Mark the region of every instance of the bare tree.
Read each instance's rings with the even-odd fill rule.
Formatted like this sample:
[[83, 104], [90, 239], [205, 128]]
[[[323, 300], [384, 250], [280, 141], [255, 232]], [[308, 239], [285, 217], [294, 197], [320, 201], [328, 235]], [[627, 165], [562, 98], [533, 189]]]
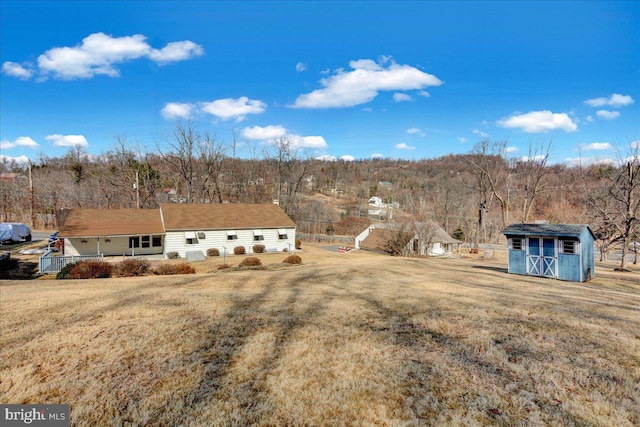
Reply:
[[640, 159], [638, 155], [638, 147], [634, 147], [626, 158], [618, 155], [620, 166], [606, 169], [604, 173], [603, 182], [600, 191], [594, 191], [588, 194], [588, 201], [595, 212], [595, 219], [599, 225], [597, 230], [603, 232], [603, 237], [613, 242], [618, 242], [621, 246], [621, 257], [620, 270], [628, 270], [628, 258], [630, 243], [637, 230], [640, 223]]
[[493, 142], [484, 139], [475, 145], [469, 158], [474, 172], [478, 178], [478, 188], [482, 196], [480, 211], [481, 219], [479, 220], [482, 224], [482, 213], [483, 207], [487, 209], [490, 207], [491, 201], [494, 197], [499, 202], [501, 211], [502, 225], [506, 226], [508, 213], [507, 194], [506, 184], [508, 179], [509, 171], [508, 163], [503, 156], [505, 152], [507, 141]]
[[163, 160], [174, 170], [178, 172], [178, 183], [183, 184], [186, 188], [186, 202], [191, 203], [193, 199], [194, 190], [195, 172], [195, 152], [200, 140], [200, 136], [194, 129], [193, 124], [190, 120], [185, 124], [179, 120], [172, 132], [172, 136], [165, 139], [171, 151], [167, 153], [163, 153], [159, 146], [158, 149]]
[[289, 138], [285, 136], [277, 139], [273, 144], [273, 152], [270, 157], [275, 163], [277, 171], [275, 187], [276, 196], [282, 209], [290, 216], [296, 216], [298, 209], [298, 193], [301, 192], [303, 179], [308, 175], [310, 162], [302, 160], [297, 157], [297, 152], [294, 142]]
[[200, 190], [203, 198], [211, 200], [215, 198], [219, 203], [223, 203], [223, 187], [221, 182], [226, 155], [226, 149], [224, 145], [216, 141], [216, 136], [206, 132], [203, 139], [197, 147], [199, 164], [200, 176], [199, 180]]
[[552, 142], [549, 142], [546, 147], [538, 146], [533, 147], [530, 143], [528, 154], [525, 158], [521, 160], [519, 165], [523, 170], [524, 187], [523, 200], [522, 222], [525, 223], [528, 221], [536, 200], [545, 190], [545, 183], [544, 179], [548, 172], [547, 163], [551, 154]]

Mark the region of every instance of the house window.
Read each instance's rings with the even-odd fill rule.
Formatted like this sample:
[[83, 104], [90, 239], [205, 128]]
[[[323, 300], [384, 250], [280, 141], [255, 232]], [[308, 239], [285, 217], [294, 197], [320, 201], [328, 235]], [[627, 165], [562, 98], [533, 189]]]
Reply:
[[195, 232], [191, 231], [187, 232], [185, 232], [185, 234], [186, 244], [189, 245], [197, 244], [198, 242], [198, 240]]
[[129, 248], [139, 248], [140, 246], [140, 237], [130, 237], [129, 240]]
[[514, 250], [522, 250], [523, 248], [523, 239], [519, 238], [512, 238], [511, 241], [511, 249]]
[[227, 233], [227, 239], [228, 241], [237, 240], [238, 238], [236, 231], [230, 230], [228, 230]]
[[150, 246], [150, 236], [142, 236], [141, 239], [141, 247], [144, 248], [149, 248]]
[[262, 241], [264, 240], [264, 236], [263, 235], [262, 230], [253, 230], [254, 240], [255, 241]]
[[162, 245], [162, 237], [160, 236], [153, 236], [152, 241], [152, 246], [155, 247], [161, 247]]
[[278, 229], [278, 235], [279, 240], [284, 240], [288, 239], [287, 231], [284, 229]]
[[562, 253], [567, 254], [577, 254], [578, 252], [578, 243], [577, 241], [569, 240], [561, 240], [561, 245]]

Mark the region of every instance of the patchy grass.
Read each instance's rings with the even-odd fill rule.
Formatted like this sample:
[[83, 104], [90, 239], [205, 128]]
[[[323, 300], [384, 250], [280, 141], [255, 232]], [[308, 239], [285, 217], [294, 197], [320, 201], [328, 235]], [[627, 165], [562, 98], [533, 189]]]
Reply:
[[359, 251], [336, 255], [305, 244], [305, 264], [296, 267], [261, 271], [215, 270], [216, 263], [195, 263], [201, 271], [197, 275], [72, 281], [6, 281], [1, 283], [0, 401], [16, 403], [71, 403], [71, 425], [368, 425], [631, 426], [640, 424], [640, 281], [636, 273], [620, 274], [599, 269], [597, 279], [584, 284], [508, 275], [504, 255], [489, 259], [399, 259]]

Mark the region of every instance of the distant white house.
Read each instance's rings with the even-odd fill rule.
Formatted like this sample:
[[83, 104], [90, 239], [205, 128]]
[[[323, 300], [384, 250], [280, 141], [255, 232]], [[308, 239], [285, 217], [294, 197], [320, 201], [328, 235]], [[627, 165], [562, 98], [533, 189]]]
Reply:
[[391, 223], [372, 224], [355, 238], [355, 247], [358, 249], [385, 252], [385, 242], [391, 237], [392, 233], [398, 233], [400, 238], [405, 240], [403, 253], [407, 255], [432, 256], [437, 256], [448, 255], [452, 253], [454, 248], [462, 242], [452, 237], [434, 221], [428, 222], [418, 222], [408, 223], [403, 225]]
[[296, 225], [279, 206], [272, 204], [202, 204], [170, 203], [161, 205], [159, 209], [72, 209], [58, 234], [63, 244], [61, 252], [65, 255], [141, 255], [177, 253], [184, 258], [187, 251], [201, 251], [205, 256], [208, 249], [215, 248], [221, 253], [233, 254], [235, 246], [244, 246], [246, 253], [251, 253], [255, 244], [263, 244], [267, 251], [291, 251], [295, 249]]
[[393, 218], [393, 209], [399, 209], [400, 205], [396, 202], [392, 203], [383, 203], [382, 198], [376, 196], [372, 196], [368, 201], [369, 208], [368, 209], [368, 216], [379, 219], [387, 219], [389, 220]]

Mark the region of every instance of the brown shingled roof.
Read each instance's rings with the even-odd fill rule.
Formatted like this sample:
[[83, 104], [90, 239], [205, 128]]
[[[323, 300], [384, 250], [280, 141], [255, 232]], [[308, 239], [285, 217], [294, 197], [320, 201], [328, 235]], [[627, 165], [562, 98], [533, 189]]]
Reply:
[[[395, 231], [383, 228], [374, 228], [364, 240], [360, 244], [360, 248], [366, 250], [386, 252], [385, 244], [393, 238], [393, 234]], [[405, 232], [400, 232], [402, 239], [406, 240], [405, 245], [409, 243], [413, 237], [412, 234]]]
[[296, 227], [294, 223], [279, 206], [272, 204], [161, 204], [161, 211], [166, 231], [187, 230], [228, 229]]
[[78, 208], [70, 211], [64, 224], [60, 229], [59, 237], [89, 237], [108, 236], [162, 234], [164, 230], [158, 209], [86, 209]]

